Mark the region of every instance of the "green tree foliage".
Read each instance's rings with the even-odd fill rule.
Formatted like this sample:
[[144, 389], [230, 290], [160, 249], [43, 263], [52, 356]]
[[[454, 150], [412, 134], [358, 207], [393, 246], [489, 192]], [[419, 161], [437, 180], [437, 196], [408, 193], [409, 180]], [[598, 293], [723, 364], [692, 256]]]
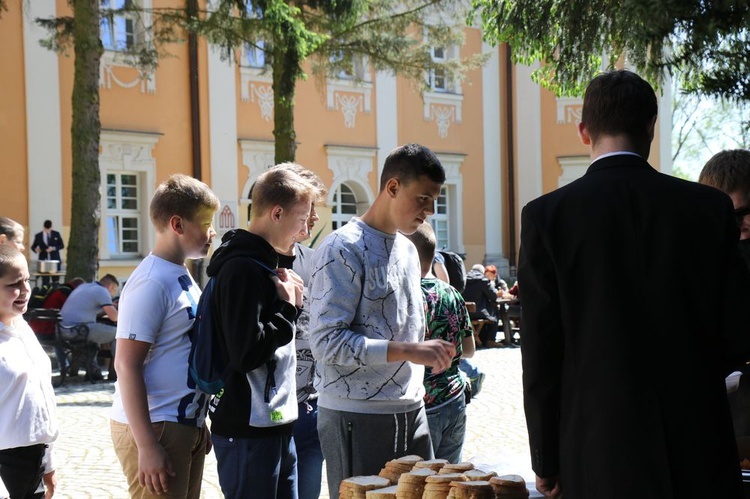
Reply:
[[472, 0], [475, 11], [481, 14], [486, 39], [492, 43], [510, 43], [515, 61], [528, 64], [536, 60], [544, 63], [534, 76], [537, 81], [560, 94], [581, 94], [585, 84], [604, 66], [609, 67], [624, 59], [654, 84], [661, 84], [666, 71], [681, 70], [687, 90], [733, 99], [750, 100], [750, 52], [748, 48], [748, 28], [750, 24], [750, 3], [745, 1], [665, 0], [603, 0], [596, 2], [580, 0]]
[[673, 85], [672, 122], [672, 158], [674, 175], [691, 180], [697, 180], [700, 171], [707, 160], [715, 154], [723, 150], [750, 147], [750, 129], [747, 124], [750, 119], [750, 106], [745, 102], [731, 102], [725, 99], [700, 97], [679, 88], [677, 82]]

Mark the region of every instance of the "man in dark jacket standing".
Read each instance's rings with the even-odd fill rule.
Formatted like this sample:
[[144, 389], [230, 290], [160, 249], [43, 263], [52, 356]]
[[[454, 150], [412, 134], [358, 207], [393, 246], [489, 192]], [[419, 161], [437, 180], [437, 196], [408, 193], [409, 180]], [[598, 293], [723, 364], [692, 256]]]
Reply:
[[311, 204], [315, 192], [312, 185], [290, 170], [274, 168], [261, 175], [253, 188], [251, 220], [247, 231], [239, 229], [228, 232], [211, 260], [207, 273], [216, 280], [211, 302], [215, 330], [219, 332], [220, 346], [233, 370], [225, 380], [223, 390], [213, 398], [209, 405], [212, 439], [217, 459], [218, 476], [224, 497], [230, 499], [254, 497], [297, 499], [297, 458], [292, 433], [298, 410], [295, 388], [296, 361], [294, 340], [296, 319], [302, 306], [303, 282], [292, 269], [278, 268], [278, 251], [288, 250], [301, 231], [306, 231]]
[[[58, 261], [58, 266], [56, 270], [60, 270], [61, 256], [60, 252], [64, 247], [64, 243], [61, 235], [58, 231], [52, 230], [52, 222], [46, 219], [43, 225], [44, 229], [35, 235], [31, 248], [33, 252], [37, 253], [39, 260], [53, 260]], [[51, 278], [45, 276], [43, 279], [43, 284], [48, 284]], [[55, 276], [51, 280], [58, 283], [59, 277]]]
[[[750, 300], [750, 278], [735, 253], [738, 233], [729, 197], [717, 190], [658, 173], [647, 162], [657, 117], [657, 99], [650, 85], [632, 72], [613, 70], [591, 81], [585, 94], [579, 136], [590, 149], [593, 162], [583, 178], [529, 203], [523, 210], [519, 272], [524, 332], [522, 346], [525, 407], [533, 469], [537, 475], [537, 488], [548, 497], [588, 499], [742, 498], [741, 480], [723, 376], [750, 356], [750, 341], [741, 312]], [[712, 293], [692, 293], [696, 280]]]

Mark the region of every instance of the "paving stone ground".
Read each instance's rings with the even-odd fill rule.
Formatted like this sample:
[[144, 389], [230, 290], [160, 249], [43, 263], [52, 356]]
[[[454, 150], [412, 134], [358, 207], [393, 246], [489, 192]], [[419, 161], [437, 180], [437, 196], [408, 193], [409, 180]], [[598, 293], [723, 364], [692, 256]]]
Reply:
[[[128, 498], [127, 487], [112, 446], [109, 430], [109, 411], [115, 386], [110, 383], [69, 382], [63, 387], [56, 389], [59, 417], [61, 421], [61, 435], [56, 446], [60, 465], [58, 472], [58, 492], [55, 497], [75, 499]], [[468, 422], [467, 436], [464, 448], [464, 459], [502, 474], [513, 473], [523, 475], [530, 483], [534, 478], [530, 466], [526, 428], [523, 412], [521, 386], [521, 354], [519, 349], [479, 350], [473, 359], [486, 375], [482, 391], [467, 408]], [[222, 498], [217, 476], [215, 458], [212, 452], [207, 458], [201, 497], [208, 499]], [[324, 483], [322, 490], [328, 490]]]

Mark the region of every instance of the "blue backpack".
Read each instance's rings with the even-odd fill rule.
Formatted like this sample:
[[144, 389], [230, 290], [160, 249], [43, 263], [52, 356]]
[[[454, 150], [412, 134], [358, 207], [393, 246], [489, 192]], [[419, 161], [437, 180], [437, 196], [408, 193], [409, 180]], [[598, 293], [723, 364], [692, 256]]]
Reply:
[[217, 394], [223, 389], [224, 381], [230, 370], [226, 356], [222, 351], [217, 334], [214, 330], [214, 324], [211, 309], [211, 299], [215, 280], [212, 276], [208, 281], [207, 285], [203, 291], [197, 307], [197, 313], [191, 334], [192, 345], [189, 360], [189, 372], [198, 389], [209, 394]]
[[[211, 303], [215, 279], [211, 277], [203, 291], [197, 307], [197, 314], [190, 334], [192, 343], [189, 359], [189, 369], [190, 375], [199, 390], [211, 395], [219, 393], [224, 387], [224, 381], [231, 371], [227, 355], [223, 350], [218, 336], [219, 332], [214, 329], [215, 323], [212, 316]], [[269, 273], [276, 275], [276, 271], [259, 261], [249, 258]]]

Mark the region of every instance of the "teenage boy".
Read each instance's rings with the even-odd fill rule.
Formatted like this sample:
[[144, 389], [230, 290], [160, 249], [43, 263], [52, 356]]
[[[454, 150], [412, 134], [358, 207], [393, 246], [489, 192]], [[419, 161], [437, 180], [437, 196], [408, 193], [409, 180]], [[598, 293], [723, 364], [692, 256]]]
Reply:
[[297, 417], [297, 401], [295, 395], [295, 321], [302, 306], [303, 281], [290, 269], [278, 268], [278, 252], [287, 251], [301, 232], [306, 230], [314, 188], [297, 174], [285, 169], [273, 169], [261, 175], [253, 188], [251, 216], [248, 231], [239, 229], [227, 232], [206, 270], [215, 281], [211, 303], [216, 333], [231, 370], [224, 382], [224, 388], [211, 402], [212, 437], [217, 459], [220, 485], [225, 498], [269, 497], [284, 499], [297, 497], [297, 471], [295, 445], [292, 436], [293, 424]]
[[316, 190], [306, 228], [297, 235], [296, 240], [285, 252], [278, 252], [278, 267], [293, 269], [301, 278], [305, 286], [303, 294], [303, 307], [296, 323], [295, 347], [297, 364], [296, 375], [296, 389], [298, 408], [298, 418], [294, 425], [294, 439], [298, 461], [298, 487], [299, 499], [316, 499], [320, 496], [323, 457], [317, 429], [317, 419], [318, 411], [317, 402], [318, 394], [314, 387], [315, 369], [315, 361], [310, 348], [309, 339], [309, 324], [310, 320], [308, 283], [310, 279], [313, 250], [302, 243], [310, 238], [314, 227], [319, 218], [314, 205], [324, 203], [327, 190], [321, 179], [316, 174], [300, 165], [292, 163], [283, 163], [272, 168], [290, 169], [312, 184]]
[[[714, 155], [704, 166], [699, 176], [699, 183], [711, 186], [724, 192], [731, 198], [735, 212], [735, 220], [740, 231], [738, 250], [746, 265], [750, 270], [750, 151], [739, 149], [722, 151]], [[746, 364], [739, 370], [743, 373], [737, 390], [728, 395], [736, 438], [750, 436], [750, 367]]]
[[316, 386], [319, 392], [318, 428], [327, 470], [329, 493], [335, 498], [341, 480], [349, 476], [377, 474], [387, 460], [409, 454], [430, 458], [433, 454], [423, 402], [424, 365], [432, 367], [436, 373], [449, 367], [456, 352], [454, 344], [441, 340], [424, 340], [425, 332], [423, 300], [420, 284], [420, 265], [414, 245], [398, 232], [412, 234], [434, 211], [434, 204], [445, 178], [445, 171], [433, 152], [421, 145], [409, 144], [393, 150], [385, 160], [378, 197], [361, 218], [356, 218], [327, 237], [315, 254], [310, 287], [311, 309], [311, 345], [321, 378]]
[[464, 299], [457, 289], [433, 275], [431, 269], [434, 259], [436, 244], [435, 235], [430, 223], [423, 223], [413, 234], [406, 236], [414, 243], [419, 255], [422, 276], [421, 285], [425, 300], [427, 338], [432, 339], [442, 339], [453, 343], [456, 348], [456, 354], [449, 368], [439, 373], [433, 373], [429, 367], [425, 369], [424, 383], [426, 392], [424, 400], [435, 457], [439, 459], [445, 459], [452, 463], [460, 463], [466, 428], [466, 388], [470, 380], [458, 370], [461, 357], [471, 357], [476, 353], [472, 326]]
[[166, 497], [199, 498], [205, 457], [210, 448], [210, 440], [204, 422], [208, 396], [196, 389], [188, 371], [188, 360], [191, 348], [191, 332], [201, 291], [184, 265], [185, 258], [204, 258], [208, 253], [215, 233], [212, 226], [213, 217], [219, 206], [219, 200], [207, 185], [189, 176], [175, 174], [157, 188], [150, 205], [150, 217], [156, 231], [156, 240], [153, 250], [138, 266], [127, 281], [120, 298], [115, 365], [118, 375], [111, 417], [111, 433], [115, 450], [128, 482], [130, 496], [134, 498]]

